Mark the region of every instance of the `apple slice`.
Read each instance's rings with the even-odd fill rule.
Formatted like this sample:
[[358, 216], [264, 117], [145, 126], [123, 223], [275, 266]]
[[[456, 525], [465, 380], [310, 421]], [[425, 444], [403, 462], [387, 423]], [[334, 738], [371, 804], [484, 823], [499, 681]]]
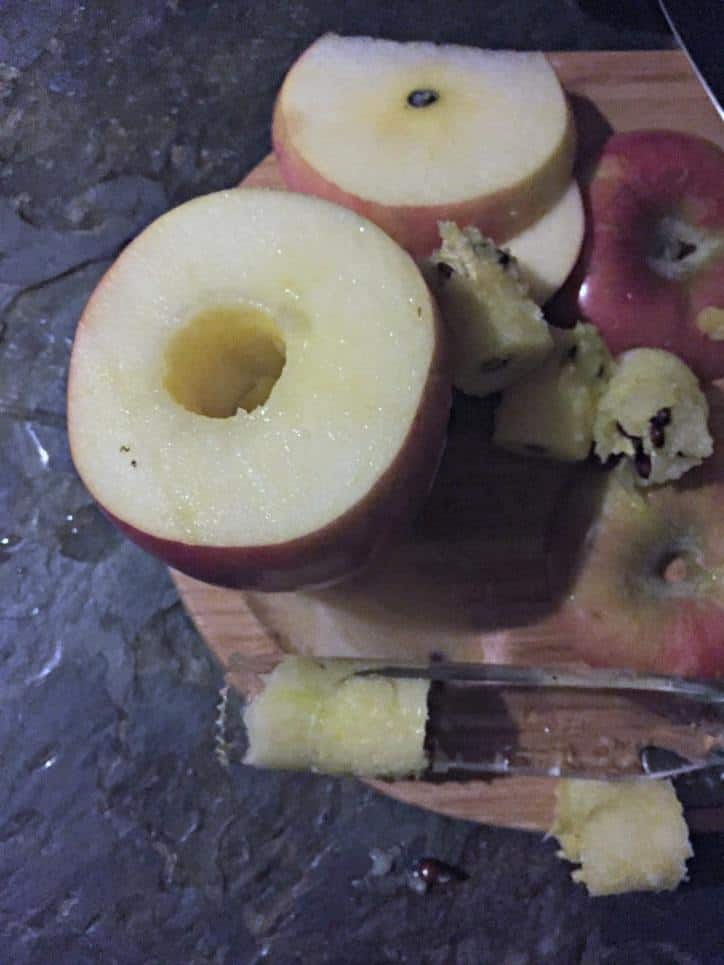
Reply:
[[91, 493], [129, 536], [173, 566], [197, 578], [229, 586], [280, 589], [329, 583], [358, 570], [416, 510], [430, 487], [441, 453], [450, 403], [450, 386], [436, 306], [414, 261], [377, 227], [350, 211], [315, 198], [264, 190], [235, 190], [196, 199], [164, 215], [128, 246], [100, 283], [83, 314], [73, 346], [68, 397], [70, 442], [76, 467]]
[[614, 355], [631, 348], [647, 346], [665, 349], [681, 357], [703, 381], [724, 377], [724, 153], [716, 144], [688, 134], [658, 130], [643, 130], [614, 135], [606, 143], [590, 187], [590, 237], [587, 243], [585, 274], [578, 293], [579, 312], [598, 326]]
[[523, 231], [505, 242], [505, 247], [516, 260], [522, 277], [528, 288], [530, 297], [542, 306], [561, 288], [576, 263], [584, 236], [585, 224], [583, 204], [580, 189], [573, 180], [558, 201], [536, 221]]
[[570, 181], [575, 151], [574, 127], [567, 102], [553, 69], [543, 54], [485, 50], [427, 43], [409, 43], [327, 34], [315, 42], [289, 70], [275, 104], [272, 136], [282, 175], [290, 188], [348, 205], [378, 224], [412, 254], [428, 256], [438, 242], [437, 223], [440, 219], [477, 227], [500, 244], [533, 224], [565, 193]]

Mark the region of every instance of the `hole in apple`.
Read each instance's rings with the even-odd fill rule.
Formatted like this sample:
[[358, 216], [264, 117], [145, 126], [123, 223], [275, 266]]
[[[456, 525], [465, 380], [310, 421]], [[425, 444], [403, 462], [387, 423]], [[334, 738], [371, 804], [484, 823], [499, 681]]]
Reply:
[[164, 386], [174, 400], [189, 411], [209, 418], [230, 418], [241, 409], [251, 412], [266, 402], [285, 365], [286, 351], [283, 337], [272, 317], [255, 306], [229, 306], [206, 309], [197, 314], [174, 335], [166, 351]]
[[674, 215], [665, 215], [655, 223], [651, 241], [652, 245], [648, 260], [649, 266], [662, 277], [674, 281], [686, 278], [692, 275], [721, 248], [721, 239], [713, 233], [708, 233]]

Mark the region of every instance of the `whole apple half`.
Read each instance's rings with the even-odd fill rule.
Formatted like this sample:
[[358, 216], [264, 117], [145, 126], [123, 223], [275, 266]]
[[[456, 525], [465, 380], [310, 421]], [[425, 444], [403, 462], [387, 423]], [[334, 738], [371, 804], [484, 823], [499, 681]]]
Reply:
[[348, 210], [318, 199], [276, 191], [247, 189], [213, 194], [184, 204], [158, 219], [127, 247], [101, 281], [83, 313], [73, 345], [68, 390], [69, 433], [73, 460], [90, 493], [129, 537], [176, 568], [199, 579], [232, 587], [281, 590], [332, 583], [362, 568], [415, 513], [431, 485], [442, 451], [452, 393], [436, 306], [413, 260], [376, 226]]
[[442, 219], [476, 227], [501, 245], [541, 218], [569, 189], [575, 152], [575, 131], [569, 107], [555, 72], [543, 54], [481, 50], [459, 46], [395, 42], [364, 37], [341, 37], [328, 33], [308, 48], [290, 69], [275, 102], [272, 137], [282, 176], [290, 189], [323, 197], [352, 208], [375, 222], [415, 256], [428, 256], [439, 242], [437, 223]]
[[588, 191], [588, 233], [584, 248], [585, 269], [578, 293], [578, 310], [600, 329], [614, 355], [628, 349], [647, 346], [665, 349], [681, 357], [703, 381], [724, 377], [724, 153], [715, 143], [687, 134], [661, 130], [642, 130], [613, 135], [605, 145]]
[[[563, 625], [580, 653], [589, 663], [688, 676], [724, 677], [724, 447], [724, 391], [712, 386], [708, 394], [712, 414], [711, 427], [715, 440], [714, 455], [676, 483], [644, 491], [633, 485], [627, 472], [591, 473], [587, 479], [579, 479], [568, 500], [563, 501], [556, 523], [559, 541], [580, 530], [581, 519], [593, 517], [562, 613]], [[597, 503], [591, 515], [591, 501]], [[599, 492], [595, 493], [597, 475]]]

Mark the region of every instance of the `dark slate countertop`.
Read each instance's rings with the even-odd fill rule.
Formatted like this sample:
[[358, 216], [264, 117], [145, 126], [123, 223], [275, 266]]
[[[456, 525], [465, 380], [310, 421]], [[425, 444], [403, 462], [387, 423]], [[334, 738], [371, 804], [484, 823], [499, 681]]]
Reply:
[[[480, 3], [265, 2], [5, 0], [0, 4], [0, 700], [0, 963], [349, 963], [411, 962], [433, 965], [724, 962], [722, 837], [698, 838], [690, 883], [675, 893], [590, 900], [542, 836], [453, 821], [395, 803], [350, 780], [258, 773], [238, 766], [222, 767], [213, 750], [222, 675], [181, 607], [165, 568], [125, 541], [101, 517], [74, 472], [67, 448], [64, 396], [70, 344], [83, 303], [119, 248], [161, 211], [192, 196], [236, 183], [268, 150], [270, 113], [276, 88], [295, 56], [324, 30], [523, 48], [610, 49], [671, 46], [665, 25], [652, 4], [526, 0]], [[423, 854], [453, 862], [471, 876], [420, 894], [407, 874]], [[375, 848], [394, 860], [388, 875], [371, 874]], [[230, 697], [229, 719], [235, 721], [239, 702]]]

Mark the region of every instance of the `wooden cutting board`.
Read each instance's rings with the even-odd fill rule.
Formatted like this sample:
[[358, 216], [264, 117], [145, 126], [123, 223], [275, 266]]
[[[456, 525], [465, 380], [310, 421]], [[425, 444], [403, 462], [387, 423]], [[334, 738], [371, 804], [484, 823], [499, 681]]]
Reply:
[[[182, 599], [204, 638], [226, 669], [230, 684], [246, 694], [258, 690], [260, 673], [268, 671], [285, 651], [329, 656], [428, 657], [432, 650], [462, 659], [527, 664], [576, 663], [572, 647], [558, 623], [555, 578], [547, 548], [552, 531], [566, 523], [558, 515], [563, 491], [580, 480], [581, 468], [519, 460], [488, 447], [482, 427], [490, 413], [485, 403], [461, 400], [456, 404], [447, 451], [430, 500], [413, 533], [365, 578], [325, 591], [289, 594], [244, 593], [205, 585], [177, 572], [172, 573]], [[584, 164], [610, 128], [621, 130], [645, 127], [666, 127], [701, 134], [724, 145], [724, 128], [681, 52], [552, 53], [549, 57], [571, 99], [579, 126], [579, 161]], [[377, 788], [401, 800], [461, 818], [531, 830], [546, 830], [552, 823], [555, 780], [505, 777], [467, 783], [372, 782]], [[250, 186], [282, 187], [274, 157], [269, 155], [243, 182]], [[689, 822], [700, 828], [724, 828], [724, 809], [692, 811]]]

